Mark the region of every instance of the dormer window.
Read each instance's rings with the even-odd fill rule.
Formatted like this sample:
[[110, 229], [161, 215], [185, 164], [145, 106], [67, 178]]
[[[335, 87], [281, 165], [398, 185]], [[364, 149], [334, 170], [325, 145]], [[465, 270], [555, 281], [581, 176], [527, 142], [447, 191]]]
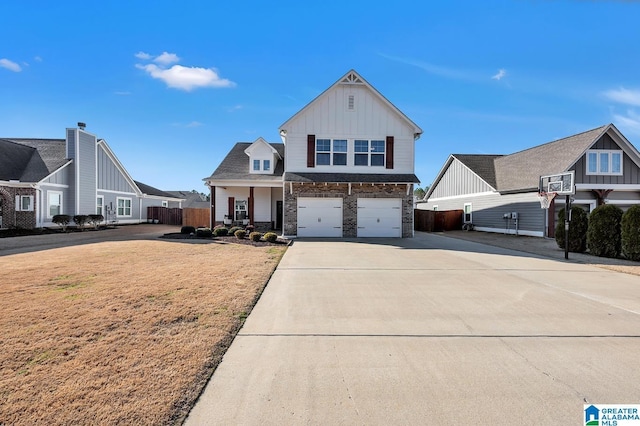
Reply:
[[270, 160], [263, 160], [263, 171], [269, 171], [270, 169]]
[[260, 171], [260, 160], [253, 160], [253, 171]]

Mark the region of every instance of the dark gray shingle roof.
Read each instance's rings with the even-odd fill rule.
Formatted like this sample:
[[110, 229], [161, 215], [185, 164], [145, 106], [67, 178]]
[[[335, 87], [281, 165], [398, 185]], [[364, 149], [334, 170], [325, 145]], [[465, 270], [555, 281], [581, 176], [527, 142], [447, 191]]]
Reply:
[[[283, 175], [284, 169], [284, 163], [281, 159], [277, 163], [273, 174], [258, 174], [249, 172], [250, 162], [249, 156], [244, 151], [253, 143], [237, 143], [222, 161], [218, 167], [209, 178], [219, 180], [268, 180], [273, 180]], [[271, 146], [276, 149], [281, 158], [284, 158], [284, 144], [280, 143], [270, 143]]]
[[146, 184], [134, 180], [135, 183], [142, 192], [143, 193], [149, 195], [162, 197], [169, 198], [181, 198], [179, 197], [174, 197], [173, 195], [161, 190]]
[[310, 183], [314, 182], [340, 183], [420, 183], [415, 174], [377, 174], [343, 173], [302, 173], [286, 172], [284, 178], [285, 182], [295, 182]]
[[34, 139], [12, 138], [4, 138], [0, 140], [0, 180], [18, 180], [24, 182], [38, 182], [68, 162], [66, 155], [66, 147], [64, 139]]
[[210, 204], [200, 193], [191, 191], [165, 191], [177, 198], [180, 198], [185, 200], [182, 204], [182, 208], [209, 208]]

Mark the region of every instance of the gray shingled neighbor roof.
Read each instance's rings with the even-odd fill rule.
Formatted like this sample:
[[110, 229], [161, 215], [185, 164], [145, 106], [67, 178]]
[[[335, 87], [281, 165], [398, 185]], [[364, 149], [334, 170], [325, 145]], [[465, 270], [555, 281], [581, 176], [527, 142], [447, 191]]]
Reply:
[[318, 183], [403, 183], [419, 183], [418, 178], [413, 174], [370, 174], [348, 173], [304, 173], [286, 172], [284, 178], [285, 182]]
[[538, 188], [540, 176], [566, 171], [581, 155], [595, 143], [607, 126], [601, 127], [531, 148], [529, 149], [495, 159], [495, 165], [497, 189], [501, 192], [507, 192], [525, 190], [534, 190]]
[[[209, 178], [203, 179], [228, 180], [273, 180], [283, 175], [284, 169], [283, 161], [278, 161], [273, 174], [264, 174], [250, 173], [249, 157], [244, 151], [253, 143], [237, 143], [222, 161], [218, 167]], [[276, 149], [281, 158], [284, 158], [284, 144], [280, 143], [270, 143], [271, 146]]]
[[2, 138], [0, 142], [0, 180], [18, 180], [22, 182], [38, 182], [52, 173], [68, 162], [66, 155], [66, 147], [64, 139], [33, 139], [11, 138]]
[[179, 197], [175, 197], [175, 196], [171, 194], [156, 188], [134, 180], [135, 183], [141, 191], [143, 193], [147, 195], [157, 196], [161, 197], [170, 198], [181, 198]]
[[495, 160], [497, 158], [502, 157], [502, 155], [478, 155], [456, 154], [451, 154], [486, 182], [494, 188], [496, 188], [496, 183]]
[[186, 200], [182, 204], [183, 208], [210, 208], [210, 202], [206, 200], [202, 194], [197, 192], [189, 191], [164, 191], [174, 196], [174, 197]]

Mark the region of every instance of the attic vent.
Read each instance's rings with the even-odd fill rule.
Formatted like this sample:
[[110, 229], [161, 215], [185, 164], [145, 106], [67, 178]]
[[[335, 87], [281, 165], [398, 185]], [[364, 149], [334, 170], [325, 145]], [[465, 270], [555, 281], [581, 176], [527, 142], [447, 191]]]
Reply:
[[350, 84], [364, 84], [364, 83], [355, 73], [351, 72], [340, 82]]
[[354, 108], [355, 100], [354, 95], [349, 95], [348, 98], [348, 110], [354, 110]]

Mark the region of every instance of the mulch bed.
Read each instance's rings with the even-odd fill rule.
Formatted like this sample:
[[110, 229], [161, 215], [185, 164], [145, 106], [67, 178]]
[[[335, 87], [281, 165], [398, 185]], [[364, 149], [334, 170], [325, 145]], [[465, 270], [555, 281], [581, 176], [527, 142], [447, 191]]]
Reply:
[[165, 239], [188, 240], [209, 241], [217, 243], [227, 243], [249, 245], [258, 247], [265, 246], [278, 246], [289, 245], [293, 242], [287, 239], [279, 238], [273, 243], [262, 240], [260, 241], [253, 241], [248, 238], [239, 239], [233, 235], [229, 236], [207, 237], [198, 237], [194, 235], [178, 233], [169, 233], [159, 237]]

